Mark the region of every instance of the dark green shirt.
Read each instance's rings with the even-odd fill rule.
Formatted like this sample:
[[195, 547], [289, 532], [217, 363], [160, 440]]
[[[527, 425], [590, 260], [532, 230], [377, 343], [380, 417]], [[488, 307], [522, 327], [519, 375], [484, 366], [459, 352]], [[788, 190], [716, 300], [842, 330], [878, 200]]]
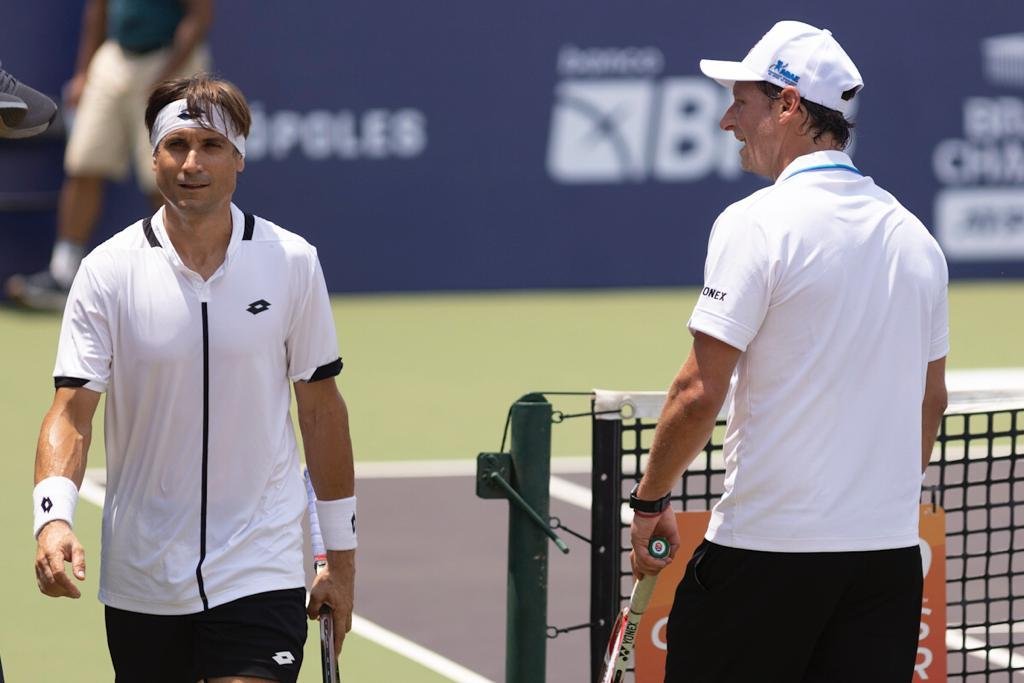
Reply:
[[180, 0], [107, 0], [107, 37], [117, 42], [127, 51], [137, 53], [145, 53], [171, 44], [177, 27], [184, 15], [184, 8]]

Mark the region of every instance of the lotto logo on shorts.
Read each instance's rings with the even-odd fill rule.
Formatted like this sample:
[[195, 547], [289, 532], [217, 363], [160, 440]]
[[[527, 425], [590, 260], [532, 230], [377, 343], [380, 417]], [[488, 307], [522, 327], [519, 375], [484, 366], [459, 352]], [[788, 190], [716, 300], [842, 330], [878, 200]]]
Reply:
[[278, 664], [283, 666], [285, 665], [292, 664], [295, 660], [295, 658], [290, 651], [282, 651], [274, 654], [272, 658]]

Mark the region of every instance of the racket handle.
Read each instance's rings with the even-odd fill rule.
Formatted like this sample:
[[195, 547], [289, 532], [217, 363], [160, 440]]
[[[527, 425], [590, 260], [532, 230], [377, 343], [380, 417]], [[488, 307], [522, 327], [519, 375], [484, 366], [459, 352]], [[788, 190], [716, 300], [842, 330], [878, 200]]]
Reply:
[[334, 647], [334, 624], [331, 607], [322, 604], [319, 614], [319, 618], [323, 680], [324, 683], [340, 683], [340, 673]]
[[[634, 583], [629, 605], [631, 613], [637, 615], [637, 621], [646, 609], [656, 584], [657, 575], [649, 575]], [[655, 559], [662, 559], [670, 555], [670, 546], [667, 538], [656, 536], [651, 538], [648, 544], [648, 551]]]
[[[319, 622], [323, 683], [340, 683], [340, 673], [334, 645], [334, 624], [332, 610], [327, 604], [323, 604], [319, 611]], [[308, 470], [303, 470], [307, 496], [307, 508], [309, 517], [311, 544], [314, 557], [314, 570], [317, 575], [327, 567], [327, 556], [321, 534], [316, 506], [315, 492], [312, 485]]]
[[[624, 611], [617, 626], [620, 632], [617, 636], [613, 633], [613, 640], [609, 644], [609, 650], [606, 656], [605, 668], [601, 679], [601, 683], [621, 683], [629, 667], [639, 634], [639, 624], [650, 600], [657, 581], [657, 575], [648, 575], [634, 583], [628, 606]], [[648, 544], [648, 552], [657, 559], [661, 559], [669, 555], [671, 549], [668, 540], [663, 537], [652, 537]]]

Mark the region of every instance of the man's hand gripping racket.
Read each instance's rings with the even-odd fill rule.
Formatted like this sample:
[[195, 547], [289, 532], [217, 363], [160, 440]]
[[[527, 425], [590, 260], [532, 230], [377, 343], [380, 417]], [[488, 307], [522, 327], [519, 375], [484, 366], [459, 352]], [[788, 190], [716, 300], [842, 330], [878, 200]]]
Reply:
[[[323, 683], [340, 683], [340, 675], [334, 643], [334, 622], [331, 607], [324, 603], [319, 610], [319, 625], [320, 631]], [[320, 529], [319, 520], [316, 508], [316, 496], [310, 478], [308, 470], [304, 470], [312, 551], [314, 562], [314, 570], [318, 575], [327, 566], [327, 555]]]
[[[636, 644], [639, 623], [651, 597], [657, 579], [657, 575], [646, 575], [634, 584], [629, 603], [622, 610], [613, 627], [605, 657], [605, 663], [601, 678], [601, 683], [619, 683], [624, 680], [625, 674], [629, 667]], [[667, 557], [671, 551], [668, 539], [661, 537], [652, 537], [648, 546], [648, 551], [653, 558], [660, 559]]]

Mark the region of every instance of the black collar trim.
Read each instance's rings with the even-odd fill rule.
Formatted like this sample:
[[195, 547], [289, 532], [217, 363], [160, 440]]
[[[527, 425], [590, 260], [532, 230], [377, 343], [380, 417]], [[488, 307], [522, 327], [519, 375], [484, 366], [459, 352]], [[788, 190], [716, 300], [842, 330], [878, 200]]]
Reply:
[[[143, 230], [150, 247], [163, 248], [157, 237], [151, 223], [151, 218], [148, 217], [143, 220]], [[255, 219], [254, 215], [250, 214], [245, 214], [245, 219], [244, 230], [242, 240], [247, 241], [251, 241], [254, 233]]]
[[157, 238], [151, 223], [151, 218], [148, 217], [143, 219], [143, 231], [148, 242], [151, 247], [162, 248], [161, 244]]

